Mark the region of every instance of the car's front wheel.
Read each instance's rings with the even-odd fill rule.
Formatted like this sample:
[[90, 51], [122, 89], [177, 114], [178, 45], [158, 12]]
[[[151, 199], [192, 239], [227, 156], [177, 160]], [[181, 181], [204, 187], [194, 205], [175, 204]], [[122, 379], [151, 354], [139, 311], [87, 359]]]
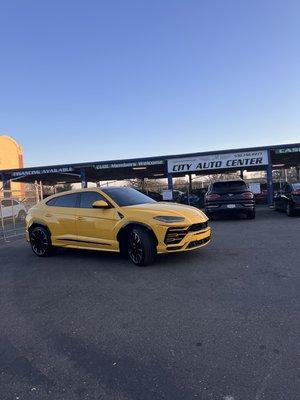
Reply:
[[45, 228], [41, 226], [36, 226], [31, 230], [29, 235], [31, 247], [33, 251], [37, 256], [41, 257], [45, 257], [51, 254], [53, 249], [50, 236], [49, 233], [46, 228]]
[[128, 233], [127, 242], [127, 248], [129, 259], [135, 264], [139, 266], [145, 266], [151, 264], [154, 260], [156, 253], [156, 247], [152, 236], [150, 232], [143, 228], [135, 227]]
[[256, 213], [255, 215], [255, 210], [253, 210], [249, 212], [245, 215], [247, 215], [247, 219], [255, 219]]
[[26, 212], [24, 210], [20, 210], [22, 211], [19, 211], [17, 218], [18, 220], [22, 222], [25, 221], [26, 216]]
[[287, 203], [286, 206], [286, 214], [290, 217], [294, 215], [294, 211], [293, 207], [291, 203]]

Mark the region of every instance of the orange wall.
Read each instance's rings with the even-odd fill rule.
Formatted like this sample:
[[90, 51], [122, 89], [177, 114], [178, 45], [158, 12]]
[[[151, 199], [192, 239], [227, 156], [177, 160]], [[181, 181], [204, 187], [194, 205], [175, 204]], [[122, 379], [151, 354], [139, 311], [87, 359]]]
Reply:
[[[6, 135], [0, 135], [0, 170], [20, 168], [24, 167], [23, 166], [23, 152], [21, 147], [17, 143], [14, 139]], [[11, 187], [12, 191], [16, 191], [16, 196], [18, 196], [17, 191], [19, 191], [21, 196], [24, 192], [24, 184], [15, 182], [12, 182]]]

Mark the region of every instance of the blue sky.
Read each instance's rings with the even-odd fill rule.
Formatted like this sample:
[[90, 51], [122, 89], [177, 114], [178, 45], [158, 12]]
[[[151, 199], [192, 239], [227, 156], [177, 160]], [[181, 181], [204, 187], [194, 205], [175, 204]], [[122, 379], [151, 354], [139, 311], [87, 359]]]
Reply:
[[300, 135], [300, 2], [285, 0], [206, 0], [99, 0], [95, 1], [57, 0], [2, 0], [0, 11], [0, 134], [6, 133], [14, 137], [24, 148], [26, 166], [157, 155], [293, 142], [299, 142]]

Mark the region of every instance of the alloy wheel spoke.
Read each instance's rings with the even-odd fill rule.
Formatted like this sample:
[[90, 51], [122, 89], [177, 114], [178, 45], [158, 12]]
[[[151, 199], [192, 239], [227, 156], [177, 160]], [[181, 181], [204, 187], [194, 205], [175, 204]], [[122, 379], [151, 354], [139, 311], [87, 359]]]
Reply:
[[141, 241], [139, 235], [135, 233], [133, 233], [130, 235], [129, 246], [129, 253], [130, 257], [135, 263], [139, 263], [142, 259], [143, 255], [143, 250], [141, 245]]
[[48, 240], [46, 235], [42, 230], [38, 229], [32, 233], [31, 238], [32, 247], [34, 251], [35, 252], [39, 255], [40, 255], [44, 254], [47, 249], [48, 244]]

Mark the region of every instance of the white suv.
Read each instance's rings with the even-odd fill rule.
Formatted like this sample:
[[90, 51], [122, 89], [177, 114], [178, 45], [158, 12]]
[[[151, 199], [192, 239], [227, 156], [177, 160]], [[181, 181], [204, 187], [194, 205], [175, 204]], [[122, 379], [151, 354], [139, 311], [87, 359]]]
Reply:
[[24, 221], [26, 217], [27, 213], [27, 212], [26, 208], [24, 204], [16, 200], [8, 199], [4, 199], [0, 200], [0, 219], [3, 218], [3, 219], [10, 218], [15, 218], [21, 221]]

